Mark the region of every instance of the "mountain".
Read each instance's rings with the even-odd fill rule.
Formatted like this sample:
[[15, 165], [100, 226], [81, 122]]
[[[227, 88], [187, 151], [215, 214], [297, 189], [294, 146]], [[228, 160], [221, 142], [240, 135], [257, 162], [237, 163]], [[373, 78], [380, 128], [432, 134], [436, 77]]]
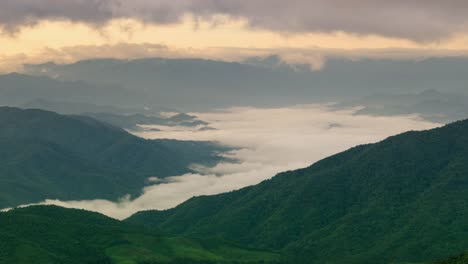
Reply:
[[201, 111], [234, 106], [287, 106], [293, 104], [329, 101], [339, 101], [367, 96], [376, 93], [417, 93], [427, 90], [434, 89], [443, 92], [455, 92], [466, 93], [466, 84], [468, 80], [468, 59], [460, 57], [434, 58], [418, 60], [408, 59], [395, 60], [381, 59], [363, 59], [359, 60], [328, 58], [322, 69], [311, 71], [303, 65], [288, 65], [275, 56], [264, 58], [250, 58], [241, 63], [196, 59], [176, 59], [156, 58], [129, 60], [107, 59], [85, 60], [70, 64], [60, 64], [50, 63], [24, 66], [26, 74], [52, 77], [64, 81], [83, 81], [96, 85], [120, 86], [135, 93], [128, 98], [139, 98], [139, 104], [168, 106], [185, 111]]
[[70, 115], [82, 115], [91, 117], [98, 120], [124, 129], [133, 130], [140, 130], [139, 125], [152, 125], [175, 126], [195, 127], [200, 126], [206, 126], [209, 124], [193, 116], [181, 113], [180, 113], [170, 117], [165, 117], [161, 116], [161, 112], [178, 112], [167, 108], [145, 108], [139, 109], [97, 105], [88, 103], [70, 102], [54, 101], [42, 99], [37, 99], [26, 104], [19, 106], [24, 109], [38, 109]]
[[[98, 105], [110, 108], [136, 109], [140, 112], [146, 109], [176, 109], [184, 112], [204, 111], [235, 106], [273, 107], [326, 102], [338, 102], [370, 96], [372, 94], [417, 94], [429, 90], [437, 90], [443, 93], [458, 94], [466, 94], [468, 58], [435, 58], [420, 60], [402, 60], [366, 59], [358, 60], [328, 59], [322, 69], [311, 72], [305, 65], [290, 65], [284, 62], [278, 57], [273, 56], [265, 58], [250, 58], [241, 63], [196, 59], [171, 59], [157, 58], [132, 60], [102, 59], [80, 61], [72, 64], [60, 64], [50, 63], [34, 65], [25, 65], [24, 74], [15, 74], [0, 75], [0, 105], [21, 107], [39, 101], [59, 101], [79, 104], [78, 108], [83, 109], [85, 105]], [[104, 110], [94, 111], [95, 107], [90, 107], [86, 112], [102, 112], [118, 114], [118, 112]], [[422, 106], [407, 106], [412, 110], [425, 109], [426, 104]], [[55, 104], [53, 109], [36, 107], [51, 110], [60, 109], [66, 111], [62, 106]], [[444, 104], [452, 113], [456, 113], [458, 108], [450, 108], [450, 104]]]
[[120, 106], [141, 106], [139, 102], [133, 98], [145, 96], [136, 96], [136, 91], [129, 90], [118, 85], [108, 85], [104, 84], [100, 85], [90, 84], [84, 81], [63, 81], [47, 77], [37, 76], [32, 76], [15, 73], [0, 75], [0, 105], [9, 106], [21, 106], [35, 100], [48, 100], [76, 102], [94, 104]]
[[361, 115], [367, 115], [390, 116], [403, 115], [418, 114], [423, 118], [434, 122], [449, 123], [463, 118], [468, 116], [468, 96], [461, 93], [445, 93], [434, 90], [428, 90], [415, 94], [377, 94], [358, 99], [349, 100], [335, 104], [334, 107], [338, 109], [344, 109], [354, 107], [363, 107], [355, 113]]
[[90, 113], [110, 113], [120, 115], [132, 115], [136, 114], [147, 115], [152, 116], [157, 115], [161, 112], [178, 112], [174, 109], [168, 108], [146, 108], [142, 106], [138, 108], [127, 108], [119, 106], [107, 105], [101, 105], [89, 103], [83, 103], [79, 101], [72, 102], [70, 101], [57, 101], [49, 99], [35, 99], [35, 100], [28, 102], [25, 104], [19, 105], [20, 108], [29, 109], [40, 109], [67, 115], [79, 115], [87, 112]]
[[220, 160], [218, 153], [227, 149], [208, 142], [200, 142], [165, 140], [146, 140], [132, 135], [121, 129], [85, 116], [67, 116], [41, 110], [22, 110], [17, 108], [1, 107], [0, 112], [0, 200], [0, 208], [35, 202], [47, 199], [77, 200], [102, 198], [115, 200], [127, 194], [137, 196], [148, 183], [147, 179], [152, 176], [161, 178], [180, 175], [190, 172], [190, 165], [194, 163], [212, 164]]
[[282, 173], [258, 185], [219, 195], [195, 197], [170, 210], [139, 212], [126, 221], [157, 227], [173, 235], [186, 235], [192, 237], [207, 237], [215, 235], [250, 246], [278, 250], [291, 257], [293, 263], [355, 263], [414, 263], [430, 261], [457, 254], [468, 248], [468, 121], [460, 121], [441, 128], [419, 132], [414, 131], [391, 137], [379, 143], [359, 146], [320, 161], [307, 168]]
[[47, 263], [88, 264], [164, 264], [191, 263], [195, 264], [210, 263], [246, 263], [254, 264], [267, 263], [278, 263], [279, 256], [274, 253], [239, 247], [235, 244], [214, 238], [203, 240], [199, 240], [162, 236], [157, 230], [145, 228], [117, 221], [99, 214], [80, 210], [66, 209], [53, 206], [36, 206], [0, 213], [0, 263], [8, 263], [27, 264], [32, 263], [43, 264]]
[[94, 113], [86, 112], [81, 114], [125, 129], [132, 130], [141, 130], [141, 127], [138, 125], [151, 125], [172, 126], [195, 127], [206, 127], [208, 123], [198, 119], [197, 117], [184, 114], [177, 114], [171, 117], [151, 116], [141, 114], [121, 115], [109, 113]]
[[[299, 84], [299, 90], [304, 87], [304, 80], [294, 79], [300, 76], [294, 72], [282, 72], [262, 67], [246, 64], [198, 59], [169, 59], [158, 58], [154, 59], [123, 60], [107, 59], [81, 61], [73, 64], [61, 65], [50, 63], [38, 65], [25, 65], [25, 74], [42, 76], [45, 74], [50, 77], [56, 76], [59, 80], [66, 81], [86, 80], [86, 82], [97, 85], [118, 85], [135, 92], [134, 97], [138, 97], [140, 102], [149, 105], [169, 106], [186, 111], [203, 110], [233, 106], [278, 103], [289, 103], [301, 98], [290, 92], [293, 84]], [[288, 99], [294, 96], [294, 100]]]

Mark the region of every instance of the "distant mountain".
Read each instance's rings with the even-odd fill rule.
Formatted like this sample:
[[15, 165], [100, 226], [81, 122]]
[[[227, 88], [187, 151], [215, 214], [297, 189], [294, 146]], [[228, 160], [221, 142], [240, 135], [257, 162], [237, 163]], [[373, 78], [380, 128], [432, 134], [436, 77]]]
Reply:
[[157, 230], [144, 228], [115, 220], [96, 213], [79, 210], [66, 209], [53, 206], [38, 206], [19, 209], [4, 213], [0, 213], [0, 264], [27, 264], [32, 263], [41, 264], [52, 263], [83, 264], [119, 264], [123, 263], [134, 264], [213, 264], [217, 263], [228, 264], [242, 263], [249, 264], [278, 263], [279, 254], [240, 247], [217, 238], [198, 240], [163, 236]]
[[341, 109], [355, 107], [364, 107], [355, 113], [359, 115], [371, 115], [386, 116], [401, 115], [418, 114], [423, 118], [435, 122], [448, 123], [463, 119], [468, 116], [468, 96], [460, 93], [444, 93], [434, 90], [428, 90], [415, 94], [378, 94], [369, 96], [359, 99], [348, 100], [335, 104], [334, 108]]
[[67, 115], [79, 115], [87, 112], [90, 113], [109, 113], [121, 115], [132, 115], [136, 114], [147, 115], [154, 116], [152, 115], [157, 115], [162, 112], [178, 112], [174, 109], [161, 107], [145, 108], [143, 104], [140, 108], [126, 108], [121, 106], [107, 105], [102, 105], [83, 102], [77, 101], [73, 102], [69, 101], [56, 101], [49, 99], [35, 99], [35, 100], [28, 102], [25, 104], [19, 105], [20, 108], [29, 109], [40, 109]]
[[[39, 65], [25, 65], [25, 73], [33, 75], [41, 75], [54, 76], [62, 81], [81, 80], [97, 85], [112, 85], [116, 84], [135, 92], [134, 97], [138, 97], [141, 103], [147, 105], [151, 103], [156, 105], [169, 106], [185, 111], [204, 110], [241, 105], [263, 105], [271, 103], [289, 104], [301, 97], [296, 96], [294, 90], [298, 85], [291, 87], [292, 84], [300, 84], [299, 88], [304, 88], [304, 82], [297, 73], [293, 72], [282, 73], [268, 68], [246, 64], [196, 59], [156, 59], [126, 60], [103, 59], [83, 61], [67, 65], [59, 65], [51, 63]], [[288, 98], [294, 97], [293, 101]]]
[[[236, 63], [196, 59], [166, 59], [160, 58], [131, 60], [104, 59], [83, 61], [65, 65], [50, 63], [24, 66], [26, 75], [20, 74], [0, 75], [0, 105], [11, 106], [23, 106], [39, 101], [53, 101], [105, 106], [116, 108], [145, 110], [160, 109], [176, 109], [183, 112], [204, 111], [235, 106], [277, 107], [307, 103], [338, 102], [365, 97], [375, 94], [417, 94], [427, 90], [436, 90], [442, 93], [467, 94], [466, 87], [468, 80], [468, 58], [435, 58], [416, 61], [412, 60], [390, 60], [368, 59], [359, 60], [329, 59], [323, 69], [311, 72], [305, 65], [290, 65], [285, 63], [278, 57], [273, 56], [266, 58], [251, 58], [241, 63]], [[423, 111], [428, 104], [406, 107]], [[87, 112], [121, 113], [105, 110], [95, 111], [92, 106]], [[448, 108], [453, 114], [459, 108]], [[64, 113], [58, 110], [41, 107], [36, 107]], [[56, 109], [64, 109], [60, 105], [55, 105]]]
[[195, 127], [199, 126], [204, 127], [208, 125], [208, 123], [200, 120], [197, 117], [184, 114], [177, 114], [171, 117], [150, 116], [141, 114], [124, 115], [120, 115], [108, 113], [93, 113], [87, 112], [81, 114], [125, 129], [134, 130], [139, 130], [141, 129], [139, 125], [151, 125], [172, 126]]
[[114, 200], [126, 194], [138, 195], [147, 182], [147, 178], [175, 176], [191, 172], [189, 168], [192, 163], [213, 164], [221, 159], [216, 154], [227, 149], [212, 143], [168, 140], [147, 140], [136, 137], [117, 127], [83, 116], [66, 116], [40, 110], [22, 110], [17, 108], [1, 107], [0, 112], [0, 191], [0, 208], [41, 201], [46, 198], [51, 199], [76, 200], [101, 198]]
[[208, 125], [208, 123], [200, 120], [195, 116], [188, 115], [183, 113], [176, 114], [170, 117], [165, 117], [161, 116], [161, 112], [176, 112], [178, 111], [167, 108], [156, 108], [154, 107], [150, 109], [144, 108], [139, 109], [110, 106], [104, 106], [86, 103], [53, 101], [41, 99], [38, 99], [21, 106], [24, 109], [39, 109], [65, 114], [81, 115], [88, 116], [100, 121], [122, 128], [130, 130], [140, 130], [139, 125], [152, 125], [175, 126], [195, 127]]
[[291, 257], [293, 263], [411, 263], [428, 262], [462, 252], [468, 248], [468, 121], [460, 121], [441, 128], [419, 132], [409, 132], [389, 138], [379, 143], [359, 146], [318, 162], [307, 168], [283, 173], [258, 185], [219, 195], [195, 197], [171, 210], [139, 212], [126, 221], [156, 227], [173, 235], [186, 235], [192, 237], [207, 237], [215, 235], [250, 246], [278, 250]]
[[75, 102], [79, 102], [91, 104], [123, 106], [141, 106], [142, 101], [137, 101], [138, 98], [144, 98], [144, 96], [136, 96], [137, 92], [126, 89], [118, 85], [102, 85], [90, 84], [84, 81], [62, 81], [46, 77], [37, 76], [31, 76], [13, 73], [12, 74], [0, 75], [0, 105], [7, 106], [21, 106], [35, 100], [49, 100]]
[[294, 104], [329, 101], [340, 101], [351, 98], [358, 98], [377, 93], [417, 93], [427, 90], [434, 89], [443, 92], [466, 92], [466, 83], [468, 83], [468, 58], [459, 57], [435, 58], [420, 60], [398, 60], [370, 59], [354, 60], [329, 58], [322, 69], [312, 72], [303, 65], [288, 65], [275, 56], [264, 58], [252, 58], [240, 63], [195, 59], [166, 59], [162, 58], [129, 60], [104, 59], [80, 61], [72, 64], [58, 64], [50, 63], [25, 66], [25, 73], [33, 75], [45, 75], [67, 81], [83, 81], [97, 85], [117, 85], [133, 92], [132, 99], [138, 98], [141, 104], [170, 106], [184, 111], [203, 110], [235, 106], [282, 106]]

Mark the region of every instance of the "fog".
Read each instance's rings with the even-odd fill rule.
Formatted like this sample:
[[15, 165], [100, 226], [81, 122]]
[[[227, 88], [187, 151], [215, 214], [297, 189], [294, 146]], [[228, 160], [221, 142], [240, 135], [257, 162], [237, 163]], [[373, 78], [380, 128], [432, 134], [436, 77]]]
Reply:
[[203, 120], [208, 121], [213, 130], [199, 130], [198, 128], [166, 127], [156, 126], [163, 131], [151, 131], [135, 133], [139, 136], [150, 139], [167, 138], [185, 140], [211, 140], [237, 149], [225, 155], [234, 161], [223, 162], [212, 168], [203, 167], [195, 164], [191, 167], [198, 172], [194, 174], [178, 175], [164, 179], [152, 179], [154, 185], [145, 188], [143, 195], [133, 200], [124, 196], [118, 203], [103, 200], [83, 201], [68, 201], [46, 200], [40, 204], [53, 204], [65, 207], [78, 208], [96, 211], [118, 219], [123, 219], [140, 210], [158, 209], [159, 210], [171, 208], [194, 196], [215, 194], [234, 190], [261, 182], [272, 177], [279, 172], [306, 167], [321, 159], [360, 144], [376, 142], [395, 134], [410, 130], [422, 130], [439, 126], [439, 124], [425, 121], [415, 115], [386, 117], [353, 115], [359, 109], [332, 111], [327, 105], [303, 105], [285, 108], [234, 108], [205, 113], [193, 113]]

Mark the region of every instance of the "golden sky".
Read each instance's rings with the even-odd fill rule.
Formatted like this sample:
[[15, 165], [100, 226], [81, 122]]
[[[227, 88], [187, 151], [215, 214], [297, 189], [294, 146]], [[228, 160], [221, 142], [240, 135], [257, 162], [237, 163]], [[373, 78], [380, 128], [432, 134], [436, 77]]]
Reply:
[[246, 27], [245, 22], [241, 20], [232, 20], [220, 16], [221, 24], [215, 25], [209, 21], [195, 23], [190, 17], [186, 17], [181, 24], [167, 25], [156, 25], [144, 24], [135, 20], [128, 19], [122, 20], [113, 20], [101, 28], [80, 23], [53, 21], [45, 21], [31, 27], [23, 27], [16, 33], [3, 33], [0, 38], [1, 55], [7, 55], [32, 52], [44, 48], [52, 48], [57, 49], [65, 47], [83, 45], [99, 45], [123, 43], [137, 44], [142, 43], [157, 43], [179, 48], [237, 47], [242, 48], [318, 48], [351, 50], [356, 49], [378, 49], [391, 48], [457, 50], [465, 50], [468, 46], [468, 34], [459, 34], [444, 40], [439, 40], [431, 42], [418, 42], [402, 39], [391, 38], [374, 35], [364, 35], [348, 34], [343, 32], [329, 33], [308, 33], [304, 34], [294, 33], [285, 34], [272, 32], [265, 30], [256, 30]]
[[[114, 19], [99, 27], [94, 25], [68, 21], [44, 20], [33, 26], [23, 26], [11, 33], [3, 32], [0, 36], [0, 71], [16, 70], [23, 63], [40, 63], [48, 61], [67, 62], [96, 57], [107, 57], [130, 58], [152, 56], [183, 57], [203, 57], [215, 59], [235, 60], [243, 56], [274, 54], [276, 53], [295, 61], [300, 61], [303, 54], [312, 51], [326, 50], [328, 55], [334, 50], [348, 55], [365, 51], [369, 53], [386, 54], [385, 51], [390, 50], [408, 51], [419, 55], [427, 53], [434, 54], [465, 54], [468, 46], [468, 34], [460, 33], [445, 39], [424, 42], [373, 35], [361, 35], [342, 32], [316, 33], [281, 33], [248, 27], [246, 21], [241, 19], [234, 20], [222, 15], [208, 21], [196, 20], [187, 14], [180, 23], [161, 25], [144, 23], [134, 19]], [[150, 45], [164, 45], [168, 50], [155, 50]], [[300, 54], [290, 54], [292, 49]], [[311, 59], [305, 58], [304, 63]]]

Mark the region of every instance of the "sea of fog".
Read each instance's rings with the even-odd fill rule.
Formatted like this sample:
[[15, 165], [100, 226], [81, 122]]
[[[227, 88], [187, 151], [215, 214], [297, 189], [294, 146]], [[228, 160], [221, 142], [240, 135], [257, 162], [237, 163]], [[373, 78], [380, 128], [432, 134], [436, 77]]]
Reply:
[[234, 190], [259, 183], [274, 176], [279, 172], [306, 167], [321, 159], [360, 144], [374, 143], [392, 135], [411, 130], [422, 130], [437, 127], [441, 124], [427, 122], [415, 115], [389, 117], [354, 115], [356, 109], [337, 111], [332, 110], [326, 105], [300, 105], [286, 108], [255, 108], [251, 107], [222, 109], [217, 111], [204, 113], [192, 113], [210, 124], [211, 129], [153, 126], [161, 131], [150, 130], [134, 134], [141, 137], [151, 139], [165, 138], [183, 140], [192, 140], [215, 141], [221, 144], [236, 147], [234, 151], [223, 154], [234, 160], [220, 163], [214, 167], [208, 168], [193, 163], [194, 174], [178, 175], [162, 180], [152, 179], [155, 184], [145, 188], [142, 196], [132, 200], [125, 196], [117, 202], [103, 200], [81, 201], [69, 201], [47, 200], [39, 204], [52, 204], [66, 207], [86, 209], [99, 212], [118, 219], [123, 219], [140, 210], [159, 209], [169, 209], [194, 196], [216, 194]]

